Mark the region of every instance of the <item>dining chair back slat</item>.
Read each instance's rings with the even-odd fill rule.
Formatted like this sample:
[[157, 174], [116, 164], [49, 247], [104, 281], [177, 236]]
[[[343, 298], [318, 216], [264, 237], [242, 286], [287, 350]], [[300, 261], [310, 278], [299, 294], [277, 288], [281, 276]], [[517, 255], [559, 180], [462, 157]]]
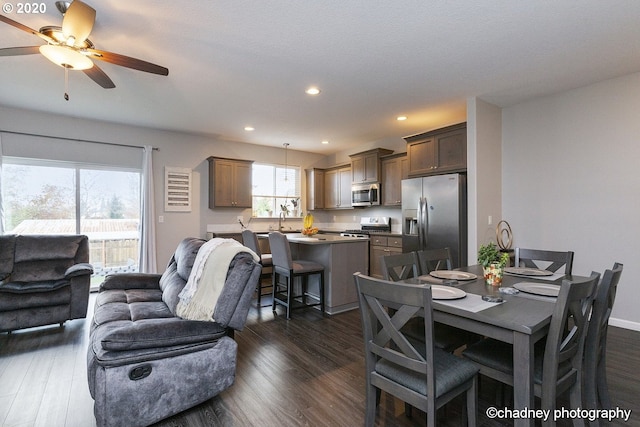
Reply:
[[452, 256], [449, 248], [439, 248], [437, 249], [428, 249], [417, 251], [420, 270], [420, 274], [424, 275], [428, 274], [432, 271], [439, 270], [452, 270]]
[[572, 268], [574, 253], [573, 251], [568, 251], [564, 252], [560, 251], [541, 250], [533, 249], [515, 248], [515, 267], [524, 267], [540, 269], [543, 263], [550, 263], [543, 268], [543, 269], [556, 273], [564, 266], [564, 274], [568, 275], [572, 275]]
[[406, 253], [402, 253], [391, 255], [383, 256], [382, 259], [383, 275], [386, 280], [398, 281], [419, 276], [419, 272], [418, 259], [415, 252], [410, 252]]

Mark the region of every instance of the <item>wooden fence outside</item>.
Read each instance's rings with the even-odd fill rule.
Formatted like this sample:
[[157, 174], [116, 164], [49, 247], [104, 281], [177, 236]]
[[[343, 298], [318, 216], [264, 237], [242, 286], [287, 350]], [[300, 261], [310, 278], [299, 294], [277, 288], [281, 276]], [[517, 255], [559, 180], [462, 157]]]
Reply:
[[89, 242], [90, 246], [90, 259], [93, 266], [95, 274], [102, 275], [113, 270], [124, 271], [137, 271], [138, 267], [139, 249], [139, 239], [112, 239], [108, 240], [93, 240]]

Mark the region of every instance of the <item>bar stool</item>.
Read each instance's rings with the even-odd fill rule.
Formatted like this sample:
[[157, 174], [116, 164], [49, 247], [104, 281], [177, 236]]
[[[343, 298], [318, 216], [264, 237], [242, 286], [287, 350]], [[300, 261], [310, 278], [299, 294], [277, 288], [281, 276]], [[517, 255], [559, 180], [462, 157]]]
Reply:
[[[293, 260], [288, 240], [284, 234], [277, 232], [269, 232], [269, 241], [272, 253], [273, 271], [272, 277], [273, 295], [272, 308], [274, 312], [277, 304], [283, 305], [286, 309], [286, 318], [290, 319], [291, 309], [305, 308], [319, 305], [322, 315], [325, 310], [324, 285], [324, 266], [316, 262], [305, 260]], [[319, 290], [319, 302], [309, 304], [307, 300], [310, 297], [315, 299], [315, 296], [308, 294], [307, 290], [308, 280], [308, 276], [318, 274], [320, 279]], [[294, 295], [294, 282], [296, 277], [301, 277], [301, 293], [298, 295]], [[283, 284], [278, 283], [278, 276], [283, 276], [287, 279], [284, 284], [285, 289], [280, 291], [279, 286]]]
[[[243, 244], [254, 252], [260, 257], [260, 263], [263, 268], [263, 272], [265, 267], [272, 269], [272, 273], [273, 275], [272, 254], [262, 254], [259, 245], [258, 239], [256, 234], [252, 231], [247, 229], [242, 231]], [[262, 289], [270, 285], [263, 285], [262, 280], [259, 280], [257, 286], [257, 306], [262, 307], [261, 303]]]

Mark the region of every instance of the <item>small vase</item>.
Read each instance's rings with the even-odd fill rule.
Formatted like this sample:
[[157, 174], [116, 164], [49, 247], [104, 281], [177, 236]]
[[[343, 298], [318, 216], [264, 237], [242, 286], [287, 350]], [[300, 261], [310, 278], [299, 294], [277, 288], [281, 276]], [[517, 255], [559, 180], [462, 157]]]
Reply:
[[491, 264], [487, 267], [483, 267], [485, 281], [487, 285], [496, 286], [501, 286], [504, 269], [500, 264]]

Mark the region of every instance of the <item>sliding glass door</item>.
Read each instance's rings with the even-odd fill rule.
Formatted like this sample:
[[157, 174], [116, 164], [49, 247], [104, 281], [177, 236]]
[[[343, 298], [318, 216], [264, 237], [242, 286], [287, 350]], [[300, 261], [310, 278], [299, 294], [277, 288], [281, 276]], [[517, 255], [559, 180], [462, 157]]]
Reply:
[[94, 267], [97, 277], [111, 272], [138, 271], [140, 228], [140, 171], [53, 162], [46, 162], [4, 157], [2, 172], [2, 207], [4, 211], [5, 234], [86, 234], [90, 241], [90, 261]]

